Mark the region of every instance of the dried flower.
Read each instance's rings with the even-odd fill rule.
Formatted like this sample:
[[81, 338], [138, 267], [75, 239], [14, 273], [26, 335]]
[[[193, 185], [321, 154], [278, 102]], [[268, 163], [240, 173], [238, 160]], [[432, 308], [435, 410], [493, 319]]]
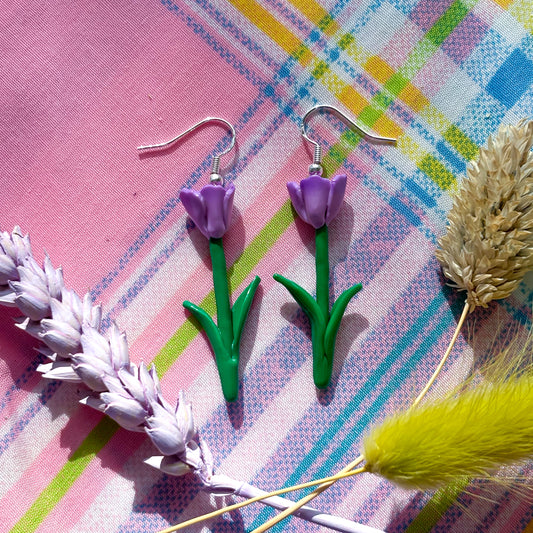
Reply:
[[346, 186], [346, 175], [338, 175], [330, 180], [316, 175], [312, 175], [298, 183], [294, 182], [287, 183], [287, 188], [293, 205], [300, 218], [317, 229], [325, 225], [329, 225], [340, 209], [344, 195]]
[[98, 392], [102, 392], [107, 391], [107, 387], [103, 380], [105, 376], [110, 376], [114, 375], [114, 369], [108, 362], [97, 357], [90, 353], [78, 353], [72, 355], [72, 367], [81, 380], [92, 390]]
[[51, 298], [61, 298], [61, 292], [63, 288], [63, 278], [61, 269], [54, 269], [48, 256], [45, 257], [44, 266], [44, 270], [40, 268], [32, 256], [27, 256], [23, 261], [23, 265], [17, 266], [18, 279], [21, 281], [16, 281], [8, 280], [8, 284], [15, 294], [15, 303], [24, 314], [34, 320], [40, 320], [51, 315], [51, 311], [50, 302]]
[[78, 329], [63, 321], [51, 319], [41, 319], [42, 332], [40, 336], [47, 346], [60, 356], [67, 357], [71, 354], [77, 352], [79, 348], [80, 334]]
[[364, 440], [362, 452], [366, 460], [366, 470], [380, 475], [404, 487], [420, 489], [432, 489], [449, 484], [461, 478], [490, 478], [502, 466], [533, 457], [533, 376], [530, 372], [519, 376], [515, 375], [495, 382], [484, 381], [457, 393], [453, 393], [442, 399], [424, 404], [393, 415], [372, 429]]
[[6, 254], [0, 254], [0, 285], [7, 285], [10, 280], [15, 280], [19, 279], [16, 264], [10, 256]]
[[38, 371], [42, 373], [44, 378], [78, 383], [82, 381], [77, 372], [73, 370], [72, 365], [69, 361], [53, 361], [53, 362], [42, 364], [38, 366]]
[[187, 449], [196, 433], [192, 416], [192, 412], [190, 403], [186, 402], [183, 394], [181, 391], [175, 413], [169, 411], [156, 402], [152, 402], [153, 415], [146, 420], [147, 427], [146, 431], [158, 449], [165, 455], [180, 455], [186, 458], [187, 454]]
[[[16, 265], [22, 265], [25, 259], [32, 256], [31, 248], [28, 236], [23, 236], [19, 226], [16, 225], [11, 235], [7, 232], [2, 232], [0, 235], [0, 255], [11, 260], [12, 263]], [[9, 280], [14, 281], [19, 280], [18, 276], [15, 272], [13, 277], [8, 277], [7, 280], [3, 280], [1, 284], [6, 284]]]
[[227, 187], [220, 185], [212, 184], [204, 186], [199, 192], [189, 189], [183, 189], [180, 194], [180, 198], [186, 210], [200, 231], [208, 238], [221, 238], [228, 229], [230, 221], [235, 187], [231, 182]]
[[130, 368], [127, 340], [125, 334], [121, 333], [113, 322], [108, 340], [95, 328], [85, 322], [80, 340], [82, 351], [71, 355], [73, 367], [85, 384], [95, 391], [105, 391], [109, 389], [104, 382], [104, 377], [115, 377], [118, 370]]
[[33, 284], [30, 282], [10, 282], [9, 285], [15, 294], [15, 302], [21, 311], [32, 320], [38, 321], [50, 315], [50, 300], [48, 292], [44, 290], [37, 284]]
[[505, 298], [516, 288], [524, 275], [533, 265], [533, 155], [530, 151], [533, 141], [533, 121], [528, 122], [522, 121], [516, 126], [501, 126], [494, 139], [489, 138], [487, 148], [481, 149], [478, 163], [471, 164], [467, 171], [467, 177], [462, 183], [449, 214], [447, 232], [440, 240], [436, 256], [443, 268], [444, 273], [458, 289], [467, 290], [467, 302], [472, 310], [476, 306], [486, 307], [491, 300]]
[[[124, 428], [134, 431], [144, 431], [145, 419], [153, 413], [153, 408], [150, 402], [151, 397], [147, 392], [140, 379], [141, 368], [131, 363], [117, 370], [103, 360], [93, 356], [98, 362], [91, 364], [91, 357], [84, 354], [79, 354], [76, 358], [77, 362], [83, 361], [72, 367], [77, 371], [77, 367], [83, 365], [80, 375], [86, 384], [90, 384], [94, 380], [95, 390], [102, 391], [99, 396], [90, 396], [84, 399], [83, 403], [103, 412], [112, 418]], [[151, 389], [155, 388], [155, 384], [151, 383]], [[143, 362], [140, 367], [145, 367]], [[143, 368], [143, 374], [147, 370]]]

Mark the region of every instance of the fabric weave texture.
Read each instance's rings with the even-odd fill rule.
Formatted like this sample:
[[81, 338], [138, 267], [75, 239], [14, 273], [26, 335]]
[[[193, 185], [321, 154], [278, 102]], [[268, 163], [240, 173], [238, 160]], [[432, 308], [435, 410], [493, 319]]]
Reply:
[[[17, 2], [0, 0], [0, 139], [1, 229], [10, 230], [17, 224], [30, 234], [34, 253], [42, 260], [45, 248], [56, 266], [63, 265], [67, 285], [103, 303], [105, 329], [114, 321], [127, 332], [132, 362], [155, 362], [166, 399], [175, 403], [179, 389], [185, 389], [201, 434], [213, 451], [217, 471], [268, 491], [331, 474], [355, 459], [367, 426], [414, 399], [435, 368], [453, 332], [464, 297], [447, 286], [433, 254], [457, 185], [464, 178], [466, 166], [499, 125], [530, 117], [533, 101], [533, 22], [529, 0], [152, 0]], [[141, 463], [155, 451], [145, 435], [127, 432], [82, 404], [76, 386], [43, 380], [35, 369], [44, 359], [34, 351], [35, 341], [14, 327], [16, 312], [0, 308], [0, 530], [20, 532], [151, 532], [215, 509], [225, 501], [202, 492], [193, 477], [171, 478]], [[206, 116], [221, 116], [236, 125], [238, 149], [221, 160], [227, 182], [235, 186], [232, 218], [224, 237], [231, 291], [237, 294], [258, 274], [262, 279], [241, 340], [241, 399], [232, 405], [224, 402], [212, 354], [205, 338], [182, 307], [183, 300], [195, 301], [215, 315], [208, 242], [186, 214], [179, 197], [182, 187], [198, 190], [208, 183], [212, 157], [228, 146], [227, 132], [220, 126], [202, 128], [168, 151], [138, 156], [136, 146], [168, 140]], [[310, 132], [323, 148], [325, 177], [347, 174], [344, 202], [329, 226], [332, 298], [359, 281], [364, 288], [349, 305], [338, 334], [332, 384], [325, 392], [313, 387], [309, 320], [272, 276], [276, 271], [314, 293], [314, 230], [293, 211], [285, 183], [305, 177], [313, 155], [299, 134], [300, 117], [316, 103], [337, 105], [365, 128], [398, 140], [397, 147], [371, 145], [328, 114], [312, 118]], [[517, 494], [495, 486], [488, 501], [471, 495], [480, 488], [435, 495], [406, 491], [367, 474], [338, 483], [313, 503], [317, 508], [391, 532], [520, 532], [533, 530], [533, 507]], [[434, 391], [437, 395], [460, 381], [500, 328], [530, 327], [533, 289], [529, 275], [510, 298], [476, 311], [470, 325], [477, 342], [461, 337]], [[275, 513], [256, 504], [193, 530], [249, 532]], [[321, 529], [293, 518], [274, 527], [275, 532], [313, 532]]]

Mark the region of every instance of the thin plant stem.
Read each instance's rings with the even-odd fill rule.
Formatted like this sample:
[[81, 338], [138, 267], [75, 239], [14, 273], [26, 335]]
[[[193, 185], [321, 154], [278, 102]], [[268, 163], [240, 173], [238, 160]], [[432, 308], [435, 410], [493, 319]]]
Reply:
[[315, 230], [315, 255], [316, 277], [316, 293], [317, 303], [323, 314], [326, 324], [329, 318], [329, 260], [328, 237], [328, 227], [325, 225]]
[[325, 332], [328, 324], [330, 314], [329, 305], [329, 258], [328, 229], [327, 224], [315, 230], [315, 256], [316, 278], [316, 301], [320, 310], [318, 320], [312, 321], [313, 374], [314, 382], [318, 388], [323, 389], [328, 386], [331, 378], [332, 366], [332, 360], [326, 353], [324, 343]]
[[[328, 514], [308, 506], [304, 506], [296, 512], [294, 516], [312, 523], [318, 525], [322, 526], [334, 531], [338, 531], [342, 533], [383, 533], [382, 531], [353, 521], [345, 518]], [[235, 488], [234, 495], [247, 499], [266, 494], [267, 492], [245, 483], [239, 483]], [[285, 510], [294, 502], [281, 496], [274, 496], [260, 501], [259, 503], [270, 506], [280, 511]]]
[[[414, 401], [412, 405], [417, 406], [429, 390], [441, 371], [449, 356], [453, 348], [470, 309], [470, 305], [466, 302], [450, 343], [433, 374], [421, 392]], [[263, 533], [304, 505], [308, 503], [327, 489], [337, 481], [335, 480], [326, 483], [318, 487], [307, 496], [299, 500], [291, 507], [271, 519], [258, 528], [251, 533]], [[361, 454], [358, 458], [340, 471], [340, 475], [348, 472], [363, 462], [364, 458]]]
[[431, 377], [428, 381], [423, 389], [414, 401], [412, 405], [413, 407], [419, 404], [429, 390], [440, 373], [448, 358], [455, 344], [465, 320], [470, 310], [470, 304], [466, 301], [463, 310], [451, 340], [439, 364]]
[[233, 335], [232, 318], [227, 277], [226, 261], [222, 242], [222, 238], [209, 238], [209, 246], [212, 264], [213, 280], [215, 297], [217, 312], [217, 325], [220, 331], [222, 339], [228, 355], [231, 357], [232, 351]]
[[364, 467], [352, 470], [357, 466], [365, 459], [361, 454], [353, 462], [349, 464], [327, 482], [325, 482], [315, 489], [313, 492], [299, 500], [292, 506], [274, 517], [252, 532], [253, 533], [260, 533], [269, 529], [279, 522], [293, 513], [302, 506], [312, 500], [326, 490], [339, 479], [346, 477], [353, 472], [364, 471]]
[[[182, 523], [160, 531], [160, 533], [171, 533], [204, 521], [241, 508], [270, 497], [276, 496], [297, 490], [308, 488], [320, 484], [336, 480], [339, 476], [332, 476], [290, 487], [263, 494], [236, 504], [231, 505]], [[365, 466], [347, 473], [346, 477], [360, 474], [366, 471]]]

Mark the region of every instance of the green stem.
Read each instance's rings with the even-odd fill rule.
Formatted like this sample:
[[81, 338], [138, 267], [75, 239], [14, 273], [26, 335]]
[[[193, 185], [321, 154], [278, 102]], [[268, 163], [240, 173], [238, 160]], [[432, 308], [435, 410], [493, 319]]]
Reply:
[[214, 289], [217, 312], [217, 325], [221, 333], [223, 344], [226, 349], [228, 354], [232, 353], [233, 334], [232, 317], [229, 295], [229, 290], [227, 278], [226, 262], [222, 242], [222, 238], [209, 238], [209, 246], [212, 263]]
[[325, 350], [324, 341], [325, 329], [329, 320], [329, 260], [328, 237], [328, 227], [325, 225], [315, 230], [315, 255], [316, 277], [316, 300], [323, 319], [312, 325], [313, 355], [313, 372], [315, 385], [319, 388], [325, 388], [329, 385], [332, 369], [332, 358], [328, 358]]
[[217, 328], [220, 335], [221, 346], [217, 349], [216, 345], [212, 344], [214, 350], [224, 396], [227, 401], [231, 402], [236, 400], [238, 396], [238, 373], [239, 357], [238, 350], [233, 350], [233, 325], [232, 313], [230, 304], [225, 255], [221, 238], [209, 238], [209, 245], [212, 264], [214, 289], [217, 312]]
[[316, 275], [316, 299], [300, 286], [294, 282], [278, 274], [274, 274], [274, 279], [284, 285], [307, 315], [311, 323], [311, 333], [313, 360], [313, 377], [316, 387], [320, 389], [327, 388], [331, 380], [336, 336], [346, 307], [353, 296], [362, 288], [360, 283], [346, 289], [334, 303], [330, 313], [329, 306], [329, 265], [328, 232], [327, 225], [316, 229], [315, 238], [316, 248], [315, 253]]
[[328, 227], [325, 225], [315, 230], [315, 245], [316, 249], [315, 254], [316, 276], [316, 296], [318, 305], [324, 317], [326, 325], [329, 318], [329, 261], [328, 238]]

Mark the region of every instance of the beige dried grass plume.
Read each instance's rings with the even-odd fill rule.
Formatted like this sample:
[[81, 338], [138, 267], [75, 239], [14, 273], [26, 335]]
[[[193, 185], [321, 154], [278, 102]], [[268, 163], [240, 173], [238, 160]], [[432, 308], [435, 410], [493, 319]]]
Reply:
[[491, 300], [505, 298], [513, 292], [526, 272], [533, 267], [533, 154], [530, 150], [533, 143], [533, 121], [522, 121], [516, 126], [501, 126], [494, 139], [489, 137], [487, 148], [481, 148], [478, 163], [474, 162], [467, 168], [467, 177], [462, 183], [454, 199], [453, 206], [449, 213], [447, 232], [439, 241], [440, 248], [435, 253], [443, 268], [444, 274], [453, 282], [453, 286], [467, 291], [467, 302], [472, 310], [477, 306], [486, 307]]

